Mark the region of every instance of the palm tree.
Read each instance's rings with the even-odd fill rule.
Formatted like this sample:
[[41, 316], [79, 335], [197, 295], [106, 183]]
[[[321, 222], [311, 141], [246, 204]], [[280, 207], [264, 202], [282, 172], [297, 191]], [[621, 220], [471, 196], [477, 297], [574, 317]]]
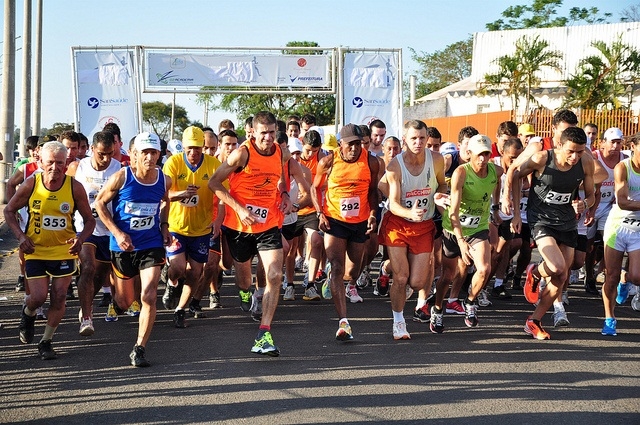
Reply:
[[549, 44], [546, 40], [540, 40], [540, 36], [536, 35], [535, 37], [531, 38], [524, 36], [516, 41], [516, 52], [522, 76], [525, 101], [526, 101], [524, 110], [526, 114], [529, 110], [530, 102], [535, 100], [532, 94], [532, 89], [539, 86], [541, 82], [540, 73], [545, 67], [560, 71], [560, 62], [563, 56], [561, 52], [553, 50], [548, 50]]

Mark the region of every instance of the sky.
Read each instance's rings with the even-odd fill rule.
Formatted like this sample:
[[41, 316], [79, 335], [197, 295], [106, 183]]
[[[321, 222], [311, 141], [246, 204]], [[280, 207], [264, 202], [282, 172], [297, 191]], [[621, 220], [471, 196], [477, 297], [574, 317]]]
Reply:
[[[320, 2], [245, 0], [239, 3], [217, 0], [44, 0], [43, 24], [42, 127], [49, 127], [56, 122], [72, 123], [74, 119], [71, 46], [80, 46], [215, 47], [282, 47], [291, 41], [313, 41], [324, 47], [379, 48], [402, 48], [404, 79], [417, 70], [409, 49], [431, 53], [463, 39], [476, 32], [486, 31], [485, 24], [500, 18], [502, 12], [511, 5], [526, 4], [530, 0], [446, 0], [324, 0]], [[595, 7], [614, 15], [609, 22], [618, 22], [621, 10], [632, 5], [640, 5], [640, 0], [565, 0], [559, 15], [566, 16], [570, 7]], [[195, 103], [195, 94], [178, 94], [176, 103], [186, 108], [190, 119], [202, 122], [204, 117], [203, 108]], [[16, 125], [20, 124], [20, 109], [22, 61], [22, 49], [16, 54]], [[24, 0], [16, 0], [16, 49], [22, 48]], [[231, 118], [239, 125], [238, 117], [227, 111], [209, 112], [209, 124], [214, 128], [223, 118]], [[142, 94], [142, 102], [159, 100], [169, 104], [172, 95]], [[33, 18], [36, 14], [34, 1]]]

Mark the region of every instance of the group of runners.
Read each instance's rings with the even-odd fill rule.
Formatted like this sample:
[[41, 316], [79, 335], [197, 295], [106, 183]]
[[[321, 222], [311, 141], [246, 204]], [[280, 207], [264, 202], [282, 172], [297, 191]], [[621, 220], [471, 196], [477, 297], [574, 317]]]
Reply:
[[[521, 288], [521, 275], [526, 275], [523, 294], [536, 307], [523, 326], [535, 339], [550, 339], [541, 322], [552, 305], [554, 326], [569, 325], [564, 305], [572, 271], [598, 261], [605, 277], [602, 287], [605, 315], [602, 335], [616, 335], [615, 305], [624, 303], [640, 279], [636, 258], [640, 249], [640, 156], [640, 134], [627, 139], [632, 146], [630, 159], [621, 152], [624, 137], [618, 128], [608, 129], [594, 152], [573, 111], [561, 110], [554, 115], [551, 138], [536, 138], [532, 126], [501, 123], [494, 142], [471, 127], [461, 129], [457, 143], [442, 143], [440, 132], [416, 120], [405, 122], [402, 137], [387, 136], [385, 123], [377, 119], [366, 125], [345, 124], [337, 139], [323, 132], [311, 114], [279, 122], [271, 112], [261, 112], [245, 122], [246, 139], [240, 143], [231, 123], [226, 119], [216, 133], [210, 128], [187, 127], [180, 140], [169, 141], [167, 157], [162, 158], [163, 142], [152, 132], [134, 136], [124, 157], [119, 129], [112, 124], [94, 135], [85, 158], [78, 157], [79, 135], [65, 131], [57, 142], [33, 143], [32, 162], [19, 166], [9, 182], [12, 196], [4, 212], [7, 223], [18, 239], [24, 266], [26, 298], [20, 314], [20, 339], [25, 345], [34, 341], [36, 316], [50, 293], [47, 322], [37, 350], [43, 359], [57, 358], [51, 340], [65, 313], [65, 297], [75, 274], [80, 301], [79, 334], [90, 337], [94, 332], [93, 300], [102, 287], [107, 306], [106, 320], [113, 321], [126, 311], [139, 317], [138, 335], [129, 359], [134, 367], [150, 366], [145, 351], [155, 321], [158, 281], [164, 281], [163, 307], [174, 311], [173, 322], [178, 329], [188, 326], [187, 316], [206, 317], [200, 303], [209, 291], [209, 308], [221, 307], [219, 288], [224, 273], [232, 269], [241, 306], [260, 326], [250, 351], [271, 356], [280, 355], [270, 330], [281, 295], [284, 303], [296, 299], [295, 270], [304, 271], [302, 300], [332, 299], [338, 318], [337, 340], [348, 341], [355, 338], [347, 314], [347, 304], [364, 301], [358, 292], [372, 283], [370, 264], [379, 251], [382, 255], [373, 294], [389, 297], [393, 316], [392, 335], [395, 340], [411, 339], [404, 317], [405, 302], [418, 292], [412, 320], [428, 324], [432, 333], [444, 333], [444, 313], [463, 315], [467, 327], [478, 326], [478, 307], [490, 305], [490, 298], [511, 299], [506, 286], [513, 257], [517, 258], [512, 288]], [[529, 264], [533, 244], [543, 259], [539, 264]], [[587, 276], [585, 289], [593, 291], [596, 281]]]

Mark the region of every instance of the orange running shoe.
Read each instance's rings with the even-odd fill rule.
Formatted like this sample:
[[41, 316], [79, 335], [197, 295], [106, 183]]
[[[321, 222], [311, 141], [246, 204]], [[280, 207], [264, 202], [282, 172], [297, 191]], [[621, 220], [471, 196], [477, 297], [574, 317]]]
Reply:
[[535, 339], [542, 340], [546, 340], [550, 339], [550, 335], [542, 328], [539, 320], [537, 323], [530, 316], [525, 323], [524, 330], [526, 333], [531, 335]]
[[524, 286], [523, 290], [525, 298], [529, 303], [533, 304], [537, 302], [539, 298], [539, 294], [538, 294], [540, 278], [535, 278], [533, 275], [533, 271], [537, 264], [531, 263], [526, 269], [526, 277]]

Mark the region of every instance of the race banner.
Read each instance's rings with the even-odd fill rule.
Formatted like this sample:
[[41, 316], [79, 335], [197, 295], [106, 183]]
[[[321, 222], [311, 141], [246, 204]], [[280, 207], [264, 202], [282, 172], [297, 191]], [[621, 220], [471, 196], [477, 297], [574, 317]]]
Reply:
[[134, 52], [129, 50], [79, 50], [73, 49], [73, 63], [75, 78], [75, 85], [76, 124], [79, 131], [83, 133], [91, 140], [94, 133], [101, 130], [107, 122], [115, 122], [120, 127], [123, 140], [128, 140], [140, 132], [139, 123], [139, 106], [137, 84], [134, 72]]
[[331, 55], [265, 54], [225, 54], [209, 52], [188, 52], [182, 53], [144, 49], [144, 59], [145, 92], [161, 91], [165, 92], [169, 89], [192, 90], [206, 86], [211, 87], [273, 87], [316, 88], [329, 89], [332, 84], [330, 71], [331, 67]]
[[360, 125], [369, 125], [374, 119], [380, 119], [385, 123], [388, 136], [402, 137], [402, 124], [401, 110], [402, 106], [401, 91], [399, 85], [399, 58], [397, 52], [359, 52], [359, 53], [345, 53], [343, 72], [343, 124], [352, 123]]

